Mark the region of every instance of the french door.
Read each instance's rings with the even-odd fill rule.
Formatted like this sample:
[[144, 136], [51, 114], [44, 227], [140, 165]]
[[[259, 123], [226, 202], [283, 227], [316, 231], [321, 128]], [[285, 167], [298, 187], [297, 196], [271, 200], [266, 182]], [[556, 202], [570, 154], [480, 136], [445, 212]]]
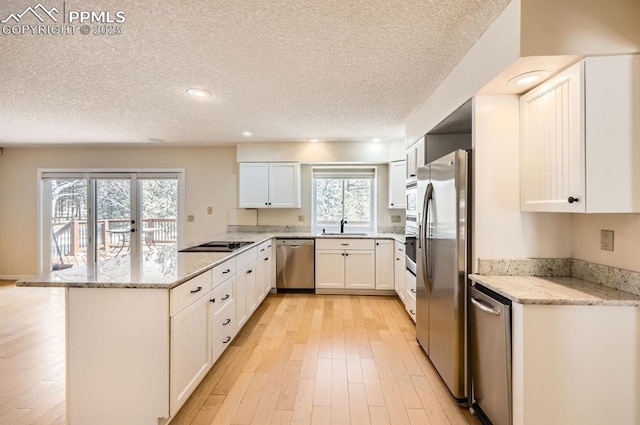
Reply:
[[42, 185], [41, 256], [40, 267], [42, 271], [58, 270], [85, 265], [93, 265], [116, 258], [130, 256], [138, 257], [160, 246], [177, 246], [181, 227], [179, 197], [179, 190], [182, 174], [173, 172], [150, 173], [146, 172], [106, 172], [102, 173], [44, 172], [41, 176]]

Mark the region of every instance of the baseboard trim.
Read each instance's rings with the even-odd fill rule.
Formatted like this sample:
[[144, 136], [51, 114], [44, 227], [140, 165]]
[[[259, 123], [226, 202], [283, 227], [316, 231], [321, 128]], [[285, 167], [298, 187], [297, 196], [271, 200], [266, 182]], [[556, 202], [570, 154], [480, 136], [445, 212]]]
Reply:
[[315, 293], [319, 295], [378, 295], [383, 296], [396, 295], [395, 290], [383, 290], [361, 289], [328, 289], [316, 288]]

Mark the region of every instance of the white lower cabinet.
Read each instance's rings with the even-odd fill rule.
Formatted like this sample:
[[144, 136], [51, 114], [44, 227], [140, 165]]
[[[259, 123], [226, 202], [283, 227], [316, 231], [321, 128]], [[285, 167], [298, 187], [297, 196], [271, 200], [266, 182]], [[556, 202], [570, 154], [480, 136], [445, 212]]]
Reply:
[[316, 250], [315, 258], [316, 257], [315, 265], [316, 271], [316, 288], [326, 288], [330, 289], [337, 288], [344, 288], [345, 271], [344, 250]]
[[344, 286], [348, 289], [375, 289], [375, 251], [363, 251], [349, 250], [345, 252], [345, 269]]
[[374, 240], [370, 239], [316, 239], [316, 288], [325, 289], [375, 289], [375, 259]]
[[416, 318], [416, 277], [409, 271], [405, 269], [405, 295], [403, 300], [405, 304], [405, 308], [410, 315], [415, 324]]
[[394, 240], [376, 240], [375, 253], [375, 288], [379, 290], [394, 290]]
[[209, 301], [208, 297], [203, 297], [171, 318], [170, 359], [170, 413], [173, 417], [200, 382], [211, 366], [208, 321]]
[[258, 298], [261, 302], [271, 290], [272, 280], [272, 256], [269, 254], [258, 258], [257, 267], [257, 288]]
[[404, 301], [405, 299], [405, 279], [406, 281], [405, 273], [406, 269], [405, 252], [405, 244], [395, 241], [394, 246], [394, 288], [398, 296]]

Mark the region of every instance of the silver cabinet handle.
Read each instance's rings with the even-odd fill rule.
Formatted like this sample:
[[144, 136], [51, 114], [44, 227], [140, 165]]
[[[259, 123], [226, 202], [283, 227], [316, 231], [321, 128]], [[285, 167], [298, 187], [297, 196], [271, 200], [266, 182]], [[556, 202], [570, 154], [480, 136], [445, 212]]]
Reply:
[[483, 311], [490, 314], [498, 316], [500, 315], [500, 311], [497, 310], [493, 308], [488, 304], [484, 302], [473, 297], [470, 298], [472, 304], [482, 311]]
[[200, 286], [198, 286], [197, 289], [189, 291], [191, 292], [189, 293], [193, 293], [191, 294], [195, 293], [200, 292], [203, 288]]

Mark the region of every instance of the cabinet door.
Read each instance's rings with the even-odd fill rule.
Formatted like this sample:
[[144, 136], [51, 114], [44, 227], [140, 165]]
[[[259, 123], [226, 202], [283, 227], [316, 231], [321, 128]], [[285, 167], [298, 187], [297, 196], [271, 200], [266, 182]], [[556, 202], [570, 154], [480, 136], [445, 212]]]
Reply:
[[244, 324], [248, 318], [247, 293], [247, 269], [243, 269], [238, 272], [236, 276], [236, 286], [235, 290], [236, 302], [236, 321], [238, 331]]
[[244, 272], [245, 276], [246, 302], [247, 316], [251, 316], [257, 307], [258, 302], [257, 279], [256, 280], [257, 272], [257, 266], [255, 260]]
[[375, 250], [375, 288], [382, 290], [394, 290], [394, 245], [392, 240], [377, 240]]
[[416, 277], [409, 270], [405, 270], [405, 296], [402, 298], [406, 305], [410, 305], [412, 302], [415, 307], [416, 293]]
[[269, 163], [239, 163], [239, 208], [267, 208], [269, 203]]
[[269, 163], [269, 207], [276, 208], [300, 208], [300, 165], [297, 163]]
[[412, 145], [407, 149], [406, 154], [406, 181], [416, 180], [416, 152]]
[[[585, 168], [584, 131], [581, 124], [583, 106], [582, 63], [578, 63], [552, 79], [522, 96], [520, 101], [521, 123], [521, 209], [525, 211], [579, 212], [585, 211]], [[569, 202], [570, 198], [577, 198], [578, 202]]]
[[345, 252], [345, 287], [352, 289], [375, 289], [375, 251], [361, 251], [349, 250]]
[[389, 162], [389, 202], [388, 207], [391, 209], [406, 209], [406, 177], [405, 179], [406, 171], [406, 161]]
[[208, 323], [209, 297], [203, 297], [170, 319], [171, 323], [170, 353], [170, 414], [174, 416], [211, 367], [210, 355], [210, 346], [208, 337], [209, 331]]
[[316, 288], [345, 288], [345, 258], [343, 250], [316, 250], [315, 259], [316, 279]]
[[258, 281], [257, 285], [259, 296], [260, 302], [270, 292], [273, 278], [272, 277], [272, 258], [271, 254], [261, 256], [258, 260], [257, 269], [258, 267]]
[[414, 146], [416, 161], [416, 169], [425, 165], [426, 163], [425, 138], [423, 137], [418, 140]]
[[405, 248], [403, 244], [395, 240], [394, 261], [394, 288], [396, 292], [402, 300], [404, 300], [405, 286], [405, 272], [406, 268], [405, 257]]

